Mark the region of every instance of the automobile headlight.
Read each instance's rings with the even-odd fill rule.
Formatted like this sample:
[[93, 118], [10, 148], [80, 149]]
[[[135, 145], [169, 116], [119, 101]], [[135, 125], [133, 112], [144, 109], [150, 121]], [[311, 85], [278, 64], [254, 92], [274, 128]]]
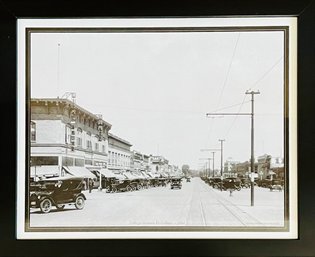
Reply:
[[38, 199], [40, 199], [40, 196], [37, 196]]

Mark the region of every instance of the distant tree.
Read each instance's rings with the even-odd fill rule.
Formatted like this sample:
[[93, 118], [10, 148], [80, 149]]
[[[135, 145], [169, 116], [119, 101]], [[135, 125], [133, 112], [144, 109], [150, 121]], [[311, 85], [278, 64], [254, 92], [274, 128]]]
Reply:
[[189, 175], [190, 168], [189, 165], [185, 164], [183, 165], [182, 166], [182, 171], [185, 175], [185, 176]]

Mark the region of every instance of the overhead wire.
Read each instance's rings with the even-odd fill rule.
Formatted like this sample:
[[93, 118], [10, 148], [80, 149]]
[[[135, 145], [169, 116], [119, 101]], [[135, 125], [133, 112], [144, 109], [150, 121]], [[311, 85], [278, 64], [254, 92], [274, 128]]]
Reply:
[[[230, 72], [233, 62], [236, 52], [236, 51], [239, 41], [241, 33], [239, 32], [237, 37], [235, 45], [233, 51], [232, 55], [228, 68], [223, 85], [221, 88], [221, 90], [219, 96], [219, 100], [217, 106], [217, 108], [219, 108], [221, 103], [224, 90], [227, 84]], [[212, 131], [214, 130], [215, 124], [215, 119], [212, 119], [212, 121], [210, 124], [209, 132], [208, 137], [207, 143], [211, 144], [212, 136]]]
[[[251, 86], [253, 87], [255, 86], [267, 76], [279, 63], [283, 58], [283, 56], [281, 56], [261, 77]], [[224, 136], [226, 137], [228, 136], [232, 128], [238, 117], [238, 115], [236, 115], [231, 124], [231, 125], [227, 131], [226, 135]], [[237, 113], [238, 114], [239, 114], [243, 106], [246, 102], [245, 101], [247, 95], [245, 93], [243, 100], [243, 101]]]

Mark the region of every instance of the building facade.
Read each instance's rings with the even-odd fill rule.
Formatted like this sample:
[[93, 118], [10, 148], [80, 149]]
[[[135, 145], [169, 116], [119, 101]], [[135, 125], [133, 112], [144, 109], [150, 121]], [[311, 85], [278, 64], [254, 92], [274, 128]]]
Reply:
[[63, 175], [61, 166], [76, 166], [80, 167], [93, 166], [107, 167], [108, 163], [108, 133], [112, 126], [100, 117], [86, 110], [78, 105], [74, 102], [67, 99], [57, 98], [33, 98], [31, 102], [30, 124], [29, 137], [31, 149], [31, 154], [30, 162], [31, 166], [58, 166], [60, 171], [60, 175]]
[[130, 149], [132, 145], [132, 144], [125, 140], [117, 136], [110, 133], [109, 134], [109, 149], [108, 153], [109, 157], [108, 168], [112, 170], [130, 170], [131, 168], [131, 163], [132, 153]]
[[134, 150], [132, 152], [131, 165], [131, 169], [134, 171], [140, 171], [149, 172], [150, 170], [149, 160], [150, 156], [142, 153], [138, 151]]
[[237, 175], [236, 169], [236, 165], [240, 163], [239, 161], [236, 161], [231, 158], [229, 158], [225, 161], [224, 165], [223, 176], [228, 177]]
[[160, 173], [158, 174], [167, 173], [169, 170], [169, 161], [165, 158], [162, 156], [152, 156], [151, 154], [150, 159], [150, 171], [153, 173]]

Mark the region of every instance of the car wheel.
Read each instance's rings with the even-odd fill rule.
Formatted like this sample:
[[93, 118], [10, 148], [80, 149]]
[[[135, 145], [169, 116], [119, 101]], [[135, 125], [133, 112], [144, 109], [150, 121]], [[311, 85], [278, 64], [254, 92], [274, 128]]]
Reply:
[[57, 210], [63, 210], [65, 206], [66, 205], [61, 205], [63, 204], [59, 205], [56, 205]]
[[85, 202], [85, 201], [83, 197], [84, 196], [78, 196], [76, 199], [75, 203], [75, 207], [80, 210], [84, 208]]
[[44, 200], [40, 202], [40, 208], [43, 213], [49, 213], [52, 207], [52, 203], [50, 199], [44, 199]]
[[112, 191], [112, 193], [116, 193], [117, 192], [117, 188], [113, 188]]
[[133, 190], [131, 186], [127, 186], [126, 189], [128, 192], [132, 191]]

